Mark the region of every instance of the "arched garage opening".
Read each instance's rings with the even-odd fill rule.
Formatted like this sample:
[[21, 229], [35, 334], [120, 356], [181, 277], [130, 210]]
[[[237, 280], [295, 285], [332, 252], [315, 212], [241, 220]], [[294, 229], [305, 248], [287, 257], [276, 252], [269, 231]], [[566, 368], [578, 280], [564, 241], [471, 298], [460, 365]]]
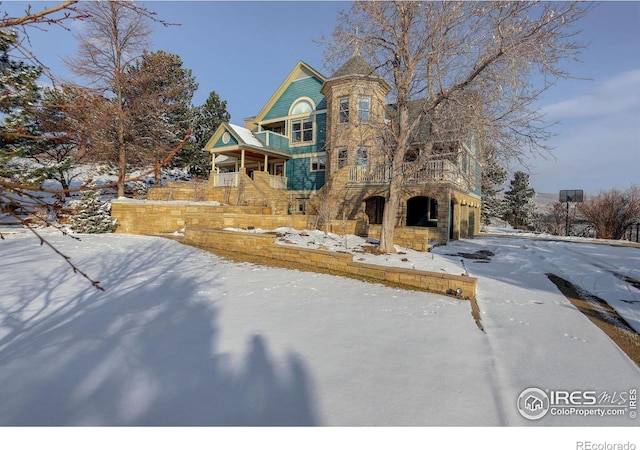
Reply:
[[408, 199], [407, 203], [406, 226], [433, 227], [437, 226], [438, 212], [438, 207], [437, 200], [426, 196], [419, 196]]
[[385, 202], [385, 198], [380, 196], [374, 196], [366, 199], [365, 202], [365, 211], [368, 217], [370, 225], [371, 224], [377, 225], [382, 224], [382, 220]]

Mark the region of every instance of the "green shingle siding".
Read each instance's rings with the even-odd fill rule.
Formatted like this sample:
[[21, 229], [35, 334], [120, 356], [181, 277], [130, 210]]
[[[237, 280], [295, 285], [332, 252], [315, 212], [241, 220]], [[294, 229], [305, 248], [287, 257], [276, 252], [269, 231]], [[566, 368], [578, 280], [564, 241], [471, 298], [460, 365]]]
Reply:
[[325, 184], [325, 171], [310, 172], [310, 158], [291, 159], [287, 164], [288, 190], [318, 190]]
[[216, 143], [215, 142], [214, 148], [224, 147], [228, 147], [236, 145], [238, 145], [238, 142], [233, 135], [230, 135], [230, 139], [228, 143], [227, 144], [223, 143], [222, 138], [222, 136], [220, 137]]
[[287, 148], [290, 150], [291, 154], [296, 155], [308, 153], [313, 153], [325, 151], [326, 131], [326, 114], [322, 113], [315, 116], [315, 135], [316, 137], [315, 144], [311, 145], [306, 145], [294, 146]]
[[[316, 105], [316, 109], [322, 109], [326, 108], [326, 101], [324, 97], [320, 92], [322, 82], [318, 79], [314, 77], [309, 77], [294, 81], [288, 86], [280, 97], [266, 114], [262, 120], [270, 120], [288, 116], [291, 105], [300, 97], [310, 97]], [[324, 104], [322, 108], [319, 105]]]

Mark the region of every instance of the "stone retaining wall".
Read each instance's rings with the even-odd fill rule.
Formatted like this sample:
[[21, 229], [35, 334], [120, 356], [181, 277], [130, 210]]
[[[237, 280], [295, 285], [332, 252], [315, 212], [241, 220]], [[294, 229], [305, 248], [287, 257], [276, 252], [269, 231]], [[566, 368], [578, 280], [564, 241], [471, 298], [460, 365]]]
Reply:
[[404, 288], [414, 289], [443, 294], [450, 294], [458, 289], [462, 290], [461, 298], [475, 298], [477, 278], [453, 275], [361, 263], [353, 260], [352, 254], [311, 249], [296, 246], [276, 244], [274, 235], [245, 232], [237, 232], [199, 228], [186, 228], [184, 243], [212, 251], [213, 253], [220, 252], [226, 255], [230, 251], [237, 259], [243, 259], [241, 255], [246, 255], [251, 262], [253, 256], [276, 265], [282, 265], [287, 262], [295, 265], [294, 267], [304, 270], [329, 273], [388, 284]]
[[[259, 207], [253, 206], [222, 206], [199, 202], [135, 200], [128, 199], [124, 200], [119, 199], [112, 201], [111, 215], [118, 220], [117, 232], [133, 234], [165, 234], [192, 227], [217, 229], [230, 228], [255, 229], [271, 230], [282, 227], [287, 227], [301, 230], [315, 228], [316, 217], [311, 215], [273, 215]], [[349, 234], [355, 234], [356, 230], [360, 225], [357, 221], [332, 221], [329, 231], [342, 234], [344, 229]]]

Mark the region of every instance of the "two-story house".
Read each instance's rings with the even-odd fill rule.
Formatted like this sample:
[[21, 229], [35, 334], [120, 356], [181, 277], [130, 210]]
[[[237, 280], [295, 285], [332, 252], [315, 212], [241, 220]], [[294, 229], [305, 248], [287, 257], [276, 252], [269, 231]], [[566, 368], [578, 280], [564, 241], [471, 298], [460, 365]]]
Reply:
[[[244, 203], [264, 201], [278, 213], [313, 213], [321, 201], [339, 202], [337, 217], [364, 221], [368, 234], [375, 237], [381, 223], [390, 171], [381, 140], [381, 129], [389, 124], [393, 104], [388, 104], [387, 99], [391, 87], [357, 52], [331, 76], [326, 77], [302, 61], [297, 64], [255, 117], [246, 118], [243, 126], [225, 123], [218, 128], [205, 147], [213, 156], [210, 185], [246, 193]], [[406, 157], [407, 175], [396, 225], [402, 229], [423, 230], [409, 235], [433, 242], [472, 236], [480, 230], [480, 207], [481, 150], [472, 129], [463, 135], [453, 136], [436, 144], [428, 161], [420, 159], [420, 141], [416, 138], [415, 153]]]

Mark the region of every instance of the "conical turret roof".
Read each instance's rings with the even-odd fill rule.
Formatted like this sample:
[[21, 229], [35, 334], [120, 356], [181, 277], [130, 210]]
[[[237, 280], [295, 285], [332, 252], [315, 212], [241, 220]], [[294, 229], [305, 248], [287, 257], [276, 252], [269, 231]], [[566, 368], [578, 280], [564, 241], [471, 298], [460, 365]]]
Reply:
[[337, 80], [353, 78], [366, 78], [381, 83], [387, 90], [391, 90], [388, 83], [361, 55], [357, 47], [354, 53], [341, 67], [337, 69], [335, 73], [324, 82], [325, 86]]
[[370, 76], [380, 78], [379, 73], [370, 65], [366, 61], [359, 53], [354, 53], [330, 78], [334, 78], [357, 75], [366, 76]]

